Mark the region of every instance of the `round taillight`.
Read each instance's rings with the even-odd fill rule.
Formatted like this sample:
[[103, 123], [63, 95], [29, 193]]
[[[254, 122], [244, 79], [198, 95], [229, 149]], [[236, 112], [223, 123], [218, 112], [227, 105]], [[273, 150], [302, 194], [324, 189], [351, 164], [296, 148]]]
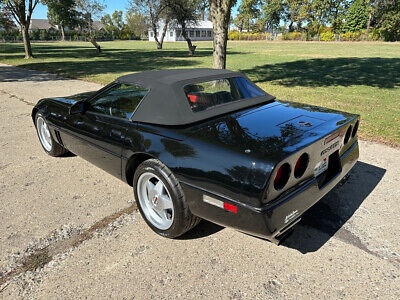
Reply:
[[357, 133], [359, 125], [359, 122], [358, 119], [354, 126], [354, 128], [352, 132], [352, 137], [354, 138]]
[[299, 158], [296, 163], [294, 170], [294, 175], [297, 179], [303, 176], [308, 166], [309, 162], [309, 157], [307, 153], [303, 153]]
[[349, 127], [346, 132], [344, 140], [344, 144], [347, 144], [350, 138], [352, 130], [352, 126], [349, 126]]
[[285, 186], [289, 179], [290, 175], [290, 165], [287, 163], [285, 163], [281, 166], [280, 166], [276, 173], [274, 181], [274, 187], [276, 190], [280, 190], [281, 189]]

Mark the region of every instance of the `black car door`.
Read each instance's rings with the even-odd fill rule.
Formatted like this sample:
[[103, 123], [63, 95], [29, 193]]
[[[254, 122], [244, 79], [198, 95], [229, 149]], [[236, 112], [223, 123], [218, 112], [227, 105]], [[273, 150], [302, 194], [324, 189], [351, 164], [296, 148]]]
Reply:
[[66, 147], [72, 152], [119, 178], [121, 178], [121, 155], [124, 144], [125, 136], [128, 127], [133, 125], [131, 121], [131, 117], [138, 104], [148, 91], [138, 86], [121, 84], [115, 84], [98, 95], [88, 101], [89, 103], [87, 110], [81, 114], [75, 114], [67, 116], [67, 128], [69, 132], [69, 137], [64, 137], [63, 141]]

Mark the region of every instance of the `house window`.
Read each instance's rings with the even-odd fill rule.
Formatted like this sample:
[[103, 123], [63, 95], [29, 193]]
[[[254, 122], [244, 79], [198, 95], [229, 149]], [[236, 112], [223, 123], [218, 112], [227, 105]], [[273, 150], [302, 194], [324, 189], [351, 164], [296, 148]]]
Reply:
[[200, 37], [200, 31], [198, 29], [196, 32], [196, 37]]
[[170, 37], [173, 37], [174, 35], [173, 31], [170, 31]]
[[201, 37], [206, 37], [206, 31], [202, 30], [201, 33]]
[[152, 37], [153, 37], [153, 32], [150, 32], [149, 36]]
[[190, 31], [190, 37], [194, 37], [194, 31]]
[[207, 36], [210, 37], [212, 36], [212, 31], [207, 31]]
[[181, 30], [177, 30], [176, 32], [176, 36], [179, 37], [181, 36]]

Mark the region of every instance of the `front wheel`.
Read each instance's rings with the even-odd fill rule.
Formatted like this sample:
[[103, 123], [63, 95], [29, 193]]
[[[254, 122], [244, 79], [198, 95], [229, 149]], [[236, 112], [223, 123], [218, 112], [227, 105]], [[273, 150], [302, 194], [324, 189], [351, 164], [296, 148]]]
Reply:
[[153, 231], [162, 236], [170, 238], [174, 238], [180, 236], [194, 227], [199, 223], [200, 219], [191, 213], [186, 202], [182, 189], [178, 181], [169, 169], [159, 161], [155, 159], [150, 159], [142, 163], [136, 170], [133, 181], [133, 185], [134, 193], [137, 205], [142, 216]]
[[47, 123], [45, 119], [41, 113], [37, 113], [35, 117], [35, 124], [37, 133], [41, 144], [46, 153], [51, 156], [57, 157], [65, 154], [69, 151], [63, 147], [54, 140], [50, 132], [50, 130]]

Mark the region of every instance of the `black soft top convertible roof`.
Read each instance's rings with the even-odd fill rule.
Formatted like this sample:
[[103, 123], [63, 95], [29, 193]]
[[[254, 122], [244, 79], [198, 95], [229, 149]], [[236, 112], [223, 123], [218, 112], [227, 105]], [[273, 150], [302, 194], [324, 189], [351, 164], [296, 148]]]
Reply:
[[275, 97], [264, 92], [264, 96], [253, 98], [240, 100], [216, 106], [204, 111], [197, 112], [193, 112], [191, 108], [184, 92], [184, 86], [191, 84], [225, 78], [236, 77], [243, 77], [250, 81], [243, 73], [226, 70], [201, 68], [197, 69], [179, 69], [148, 71], [126, 75], [118, 78], [115, 82], [130, 84], [135, 84], [150, 89], [148, 93], [138, 106], [132, 118], [133, 121], [148, 123], [159, 125], [184, 125], [204, 120], [209, 118], [273, 100]]

